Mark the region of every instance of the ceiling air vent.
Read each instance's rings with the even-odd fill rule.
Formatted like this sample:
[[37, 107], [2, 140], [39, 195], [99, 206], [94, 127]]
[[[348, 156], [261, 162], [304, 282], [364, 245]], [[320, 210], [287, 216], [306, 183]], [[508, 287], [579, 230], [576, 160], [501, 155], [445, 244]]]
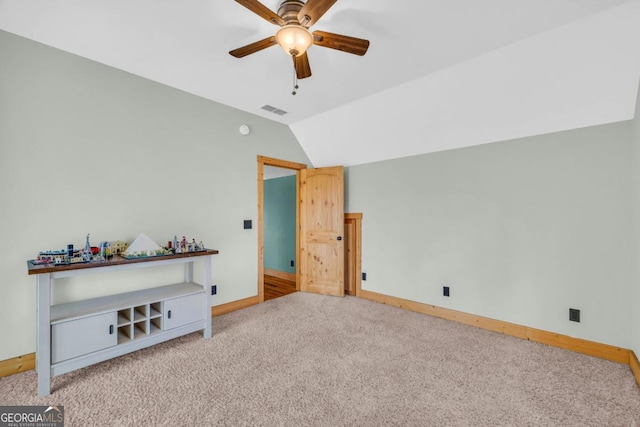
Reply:
[[283, 110], [277, 108], [267, 104], [261, 107], [262, 109], [273, 113], [278, 115], [282, 115], [287, 114], [287, 112]]

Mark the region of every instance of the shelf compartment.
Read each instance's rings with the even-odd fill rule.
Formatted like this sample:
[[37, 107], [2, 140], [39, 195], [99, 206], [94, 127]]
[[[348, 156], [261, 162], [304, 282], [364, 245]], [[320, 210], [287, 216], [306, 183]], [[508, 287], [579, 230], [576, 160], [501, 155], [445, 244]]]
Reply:
[[150, 333], [151, 335], [162, 332], [161, 324], [160, 320], [162, 319], [157, 318], [159, 319], [155, 319], [151, 320], [150, 325]]
[[118, 345], [128, 342], [130, 339], [128, 335], [123, 331], [124, 330], [118, 329], [118, 334], [117, 341]]
[[162, 302], [157, 302], [150, 304], [150, 309], [149, 318], [153, 319], [156, 318], [162, 317]]
[[158, 317], [150, 320], [151, 330], [153, 333], [153, 329], [156, 328], [160, 329], [160, 330], [164, 329], [162, 327], [163, 322], [161, 321], [163, 320], [162, 317]]
[[134, 309], [134, 321], [136, 322], [147, 319], [147, 317], [148, 305], [144, 304], [146, 305], [136, 306]]
[[118, 328], [118, 344], [120, 344], [128, 341], [131, 340], [131, 324], [126, 324], [128, 325], [120, 326]]
[[128, 308], [127, 309], [119, 310], [118, 313], [118, 327], [130, 324], [131, 320], [131, 310], [132, 309]]
[[146, 320], [141, 320], [143, 321], [136, 322], [134, 325], [134, 339], [144, 335], [148, 335], [148, 326], [147, 328], [148, 321]]

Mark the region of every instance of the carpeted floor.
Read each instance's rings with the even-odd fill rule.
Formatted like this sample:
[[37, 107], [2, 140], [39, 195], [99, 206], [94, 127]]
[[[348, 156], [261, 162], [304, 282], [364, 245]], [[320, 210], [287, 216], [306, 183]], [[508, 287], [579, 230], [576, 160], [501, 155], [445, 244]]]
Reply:
[[470, 426], [640, 426], [640, 390], [627, 366], [351, 297], [339, 298], [297, 293], [212, 319], [214, 337], [207, 341], [198, 333], [52, 379], [53, 395], [38, 399], [35, 371], [0, 378], [0, 405], [64, 405], [67, 426]]

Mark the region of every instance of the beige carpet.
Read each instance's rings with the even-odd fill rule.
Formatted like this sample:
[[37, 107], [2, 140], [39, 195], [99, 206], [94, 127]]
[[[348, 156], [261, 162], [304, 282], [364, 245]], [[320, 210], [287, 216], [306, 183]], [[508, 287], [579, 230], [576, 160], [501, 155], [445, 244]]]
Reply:
[[214, 338], [206, 340], [198, 333], [55, 378], [51, 397], [37, 398], [36, 374], [32, 371], [0, 379], [0, 405], [65, 405], [66, 426], [456, 426], [640, 426], [640, 391], [627, 365], [622, 365], [351, 297], [339, 298], [298, 293], [213, 319]]

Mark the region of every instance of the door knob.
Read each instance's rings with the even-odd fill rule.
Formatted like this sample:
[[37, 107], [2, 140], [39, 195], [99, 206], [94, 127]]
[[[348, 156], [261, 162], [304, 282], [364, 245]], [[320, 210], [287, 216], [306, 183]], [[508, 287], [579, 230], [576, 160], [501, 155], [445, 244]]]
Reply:
[[338, 241], [341, 241], [342, 239], [341, 235], [340, 237], [339, 235], [337, 238]]

